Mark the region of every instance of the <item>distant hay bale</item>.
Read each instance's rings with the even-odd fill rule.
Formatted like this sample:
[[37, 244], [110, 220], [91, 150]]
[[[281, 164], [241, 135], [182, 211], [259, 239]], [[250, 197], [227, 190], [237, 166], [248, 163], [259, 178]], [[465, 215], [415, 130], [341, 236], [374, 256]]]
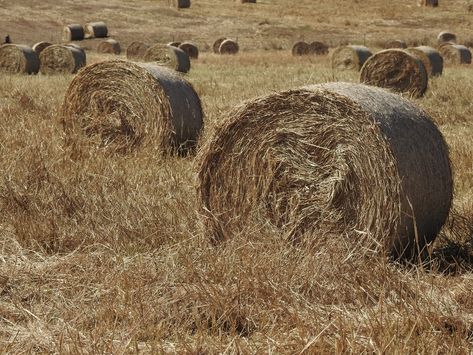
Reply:
[[79, 24], [69, 24], [71, 25], [66, 25], [63, 29], [63, 34], [62, 38], [64, 42], [70, 41], [83, 40], [85, 35], [83, 26]]
[[256, 3], [256, 0], [236, 0], [237, 2], [244, 3]]
[[359, 45], [349, 45], [336, 48], [332, 54], [332, 69], [345, 70], [360, 70], [364, 63], [372, 54], [372, 53], [367, 47]]
[[419, 6], [430, 7], [438, 7], [439, 3], [438, 0], [419, 0], [418, 3]]
[[74, 139], [75, 134], [85, 135], [93, 142], [114, 152], [127, 152], [139, 146], [148, 145], [159, 148], [165, 154], [177, 153], [182, 154], [192, 153], [203, 127], [203, 116], [200, 99], [190, 83], [171, 70], [152, 63], [138, 63], [120, 60], [102, 61], [88, 66], [73, 79], [66, 92], [62, 108], [64, 129], [69, 142]]
[[41, 73], [46, 75], [55, 74], [63, 74], [67, 73], [72, 74], [76, 73], [80, 68], [86, 65], [86, 59], [85, 52], [82, 50], [70, 45], [53, 45], [48, 47], [41, 53], [40, 58], [41, 63], [40, 68]]
[[103, 38], [108, 36], [108, 30], [107, 26], [105, 22], [99, 21], [101, 22], [94, 22], [86, 23], [84, 27], [84, 38]]
[[44, 49], [52, 45], [52, 43], [44, 41], [42, 41], [33, 45], [32, 48], [37, 54], [39, 56]]
[[237, 42], [231, 39], [226, 39], [220, 44], [219, 51], [220, 54], [229, 54], [234, 55], [238, 53], [239, 51], [239, 46]]
[[180, 72], [187, 73], [190, 69], [191, 66], [189, 56], [185, 52], [178, 48], [171, 46], [160, 44], [156, 44], [147, 49], [143, 58], [144, 62], [156, 62], [160, 64]]
[[227, 39], [226, 37], [221, 37], [216, 40], [213, 45], [213, 52], [216, 54], [220, 54], [219, 50], [221, 43]]
[[146, 51], [150, 46], [147, 44], [143, 42], [138, 41], [134, 41], [127, 47], [126, 52], [126, 58], [132, 60], [141, 60], [144, 56], [146, 52]]
[[441, 31], [437, 37], [438, 44], [442, 44], [448, 42], [456, 42], [457, 38], [455, 34], [450, 32], [444, 31], [442, 33]]
[[181, 42], [177, 41], [174, 41], [167, 43], [167, 45], [175, 47], [179, 47], [181, 44]]
[[315, 55], [326, 55], [329, 53], [329, 49], [328, 45], [322, 42], [316, 41], [314, 41], [309, 44], [309, 53]]
[[410, 53], [414, 55], [421, 60], [425, 67], [429, 76], [438, 76], [442, 74], [443, 70], [443, 59], [440, 53], [434, 48], [427, 46], [419, 46], [417, 47], [407, 48], [406, 50]]
[[198, 59], [199, 53], [198, 47], [194, 44], [190, 42], [183, 42], [177, 47], [179, 48], [185, 52], [191, 59]]
[[297, 41], [293, 46], [291, 51], [293, 56], [301, 56], [308, 55], [310, 52], [310, 48], [309, 44], [303, 41]]
[[102, 53], [106, 53], [119, 55], [121, 52], [121, 47], [118, 41], [117, 41], [113, 39], [107, 39], [100, 42], [97, 47], [97, 52]]
[[460, 45], [451, 43], [445, 43], [439, 46], [439, 51], [443, 58], [445, 63], [450, 64], [471, 64], [472, 59], [472, 55], [470, 49], [464, 45]]
[[191, 4], [191, 1], [189, 0], [172, 0], [173, 6], [179, 8], [190, 8]]
[[33, 49], [26, 45], [8, 44], [0, 45], [0, 72], [3, 72], [13, 74], [35, 74], [38, 72], [40, 64], [39, 57]]
[[387, 49], [398, 48], [403, 49], [407, 48], [407, 45], [405, 41], [401, 40], [390, 40], [386, 42], [385, 41], [384, 48]]
[[414, 96], [419, 97], [425, 93], [428, 83], [428, 74], [421, 60], [406, 51], [398, 49], [388, 49], [379, 52], [368, 58], [361, 69], [360, 76], [360, 82], [371, 85], [389, 89], [401, 93], [407, 93]]
[[404, 251], [406, 258], [415, 254], [417, 241], [420, 248], [433, 241], [447, 218], [452, 200], [452, 177], [447, 146], [441, 133], [427, 114], [400, 96], [379, 88], [359, 84], [329, 83], [276, 93], [247, 102], [229, 112], [202, 148], [198, 160], [198, 198], [205, 229], [216, 242], [233, 237], [247, 228], [276, 227], [284, 238], [299, 240], [302, 236], [316, 238], [325, 235], [335, 238], [345, 237], [373, 241], [397, 257]]

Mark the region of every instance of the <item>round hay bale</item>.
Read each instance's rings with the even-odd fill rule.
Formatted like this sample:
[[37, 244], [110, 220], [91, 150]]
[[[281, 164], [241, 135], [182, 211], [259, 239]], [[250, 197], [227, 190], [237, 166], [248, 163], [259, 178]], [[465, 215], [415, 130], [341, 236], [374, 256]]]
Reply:
[[105, 22], [99, 21], [101, 22], [94, 22], [86, 23], [84, 27], [84, 38], [103, 38], [108, 36], [108, 30], [107, 26]]
[[[329, 52], [329, 47], [325, 43], [317, 41], [314, 41], [309, 44], [309, 53], [315, 55], [327, 55]], [[294, 51], [294, 46], [293, 49]]]
[[152, 63], [138, 63], [120, 60], [110, 60], [87, 66], [73, 79], [66, 92], [62, 108], [63, 114], [63, 123], [67, 137], [83, 133], [100, 145], [116, 152], [127, 152], [138, 146], [150, 144], [157, 147], [164, 153], [175, 153], [186, 154], [193, 151], [203, 126], [203, 116], [200, 99], [190, 83], [171, 70]]
[[97, 52], [102, 53], [106, 53], [118, 55], [121, 53], [121, 47], [118, 41], [117, 41], [113, 39], [107, 39], [100, 42], [97, 47]]
[[33, 45], [32, 48], [36, 53], [39, 56], [44, 49], [52, 45], [52, 43], [44, 41], [42, 41]]
[[345, 70], [360, 70], [364, 63], [372, 54], [372, 53], [367, 47], [358, 45], [349, 45], [336, 48], [332, 54], [332, 69]]
[[401, 40], [390, 40], [386, 42], [385, 41], [384, 47], [385, 49], [389, 49], [398, 48], [403, 49], [407, 48], [407, 45], [405, 41]]
[[441, 31], [437, 37], [438, 44], [442, 44], [448, 42], [456, 42], [457, 38], [455, 34], [451, 33], [452, 32], [443, 31], [442, 33]]
[[85, 66], [86, 62], [86, 53], [84, 49], [80, 45], [73, 43], [65, 43], [64, 46], [73, 48], [79, 50], [83, 57], [82, 60], [84, 63]]
[[299, 239], [303, 235], [315, 237], [325, 235], [339, 237], [344, 234], [357, 239], [365, 238], [380, 245], [396, 256], [404, 252], [406, 256], [415, 253], [417, 241], [420, 248], [434, 240], [448, 214], [452, 199], [452, 178], [447, 146], [440, 132], [427, 114], [400, 96], [376, 87], [346, 83], [329, 83], [277, 93], [252, 100], [231, 111], [201, 149], [198, 168], [198, 195], [204, 225], [215, 242], [229, 238], [244, 230], [246, 226], [276, 226], [283, 236]]
[[419, 0], [418, 4], [419, 6], [430, 7], [438, 7], [438, 0]]
[[428, 74], [421, 60], [406, 51], [398, 49], [387, 49], [379, 52], [367, 59], [362, 68], [360, 74], [360, 82], [370, 85], [376, 86], [393, 90], [400, 93], [406, 93], [420, 98], [425, 93], [428, 83]]
[[82, 40], [84, 39], [84, 29], [82, 25], [78, 24], [69, 24], [71, 25], [66, 25], [63, 29], [63, 34], [62, 38], [65, 42], [69, 41]]
[[219, 51], [220, 54], [229, 54], [233, 55], [237, 54], [239, 50], [239, 46], [237, 42], [231, 39], [226, 39], [220, 44]]
[[460, 45], [451, 43], [445, 43], [439, 46], [439, 51], [443, 58], [445, 63], [450, 64], [471, 64], [472, 56], [470, 49], [464, 45]]
[[216, 54], [220, 54], [219, 51], [219, 50], [221, 43], [227, 39], [226, 37], [221, 37], [223, 38], [219, 38], [214, 42], [213, 47], [213, 52]]
[[38, 72], [40, 64], [39, 57], [33, 49], [26, 45], [8, 44], [0, 45], [0, 71], [13, 74], [35, 74]]
[[293, 56], [301, 56], [308, 55], [310, 52], [310, 48], [309, 44], [303, 41], [299, 41], [294, 44], [291, 51]]
[[416, 47], [408, 48], [406, 50], [410, 53], [414, 55], [421, 60], [429, 76], [438, 76], [442, 74], [443, 70], [443, 59], [439, 52], [434, 48], [427, 46], [420, 46]]
[[194, 44], [190, 42], [183, 42], [177, 47], [179, 48], [185, 52], [191, 59], [198, 59], [199, 53], [198, 47]]
[[178, 41], [175, 41], [167, 43], [168, 46], [179, 47], [181, 44], [182, 43]]
[[243, 4], [244, 3], [256, 3], [256, 0], [237, 0], [237, 2], [239, 2]]
[[189, 71], [191, 66], [189, 56], [185, 52], [178, 48], [171, 46], [161, 44], [157, 44], [150, 47], [145, 53], [143, 60], [146, 62], [156, 62], [160, 64], [180, 72], [185, 73]]
[[184, 8], [190, 8], [191, 4], [191, 1], [189, 0], [173, 0], [173, 6], [179, 8], [177, 9]]
[[46, 75], [55, 74], [67, 74], [65, 73], [74, 74], [82, 67], [86, 65], [86, 59], [85, 52], [82, 50], [70, 45], [53, 45], [48, 47], [41, 53], [40, 58], [41, 63], [40, 68], [41, 73]]
[[127, 47], [126, 51], [126, 55], [127, 59], [134, 60], [141, 60], [144, 56], [146, 52], [146, 51], [150, 46], [147, 44], [143, 42], [138, 41], [134, 41]]

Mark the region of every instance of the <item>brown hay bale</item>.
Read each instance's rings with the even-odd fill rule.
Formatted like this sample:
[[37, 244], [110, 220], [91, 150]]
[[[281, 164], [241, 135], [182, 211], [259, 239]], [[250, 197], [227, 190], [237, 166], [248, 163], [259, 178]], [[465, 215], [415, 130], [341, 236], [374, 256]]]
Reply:
[[171, 46], [161, 44], [157, 44], [150, 47], [145, 53], [143, 60], [146, 62], [156, 62], [160, 64], [180, 72], [187, 73], [190, 69], [190, 65], [191, 67], [189, 56], [185, 52], [178, 48]]
[[237, 0], [237, 2], [244, 3], [256, 3], [256, 0]]
[[167, 43], [168, 46], [179, 47], [181, 44], [182, 43], [178, 41], [175, 41]]
[[332, 54], [332, 69], [345, 70], [360, 70], [364, 63], [372, 54], [372, 53], [367, 47], [358, 45], [349, 45], [336, 48]]
[[404, 249], [408, 255], [415, 252], [416, 234], [420, 248], [434, 240], [447, 217], [452, 199], [452, 178], [447, 146], [440, 132], [427, 114], [400, 96], [379, 88], [359, 84], [329, 83], [277, 93], [250, 101], [228, 113], [199, 154], [198, 193], [204, 226], [215, 241], [229, 238], [249, 228], [277, 227], [282, 236], [299, 239], [303, 234], [315, 238], [325, 235], [341, 238], [345, 233], [357, 240], [364, 238], [384, 246], [385, 250], [399, 255]]
[[190, 8], [191, 4], [191, 1], [189, 0], [173, 0], [173, 6], [179, 8]]
[[94, 22], [86, 23], [84, 27], [84, 38], [103, 38], [108, 36], [108, 30], [107, 26], [105, 22], [99, 21], [101, 22]]
[[0, 71], [13, 74], [35, 74], [38, 72], [40, 64], [39, 58], [35, 51], [28, 46], [24, 45], [9, 44], [5, 44], [0, 46]]
[[470, 49], [465, 46], [452, 43], [445, 43], [439, 46], [439, 51], [443, 58], [445, 63], [450, 64], [471, 64], [472, 56]]
[[309, 53], [313, 55], [327, 55], [329, 52], [329, 47], [325, 43], [317, 41], [314, 41], [309, 44]]
[[102, 53], [107, 53], [119, 55], [121, 52], [121, 48], [119, 42], [113, 39], [107, 39], [105, 40], [100, 42], [97, 47], [97, 52]]
[[438, 7], [439, 3], [438, 4], [438, 0], [419, 0], [418, 4], [419, 6], [432, 7]]
[[78, 24], [69, 24], [71, 25], [66, 25], [63, 29], [63, 34], [62, 38], [65, 42], [69, 41], [82, 40], [84, 39], [84, 29], [82, 25]]
[[291, 51], [293, 56], [301, 56], [308, 55], [310, 52], [310, 48], [309, 44], [303, 41], [297, 41], [293, 46]]
[[425, 93], [428, 83], [428, 74], [421, 60], [406, 51], [398, 49], [387, 49], [379, 52], [367, 59], [362, 68], [360, 74], [360, 82], [363, 83], [393, 90], [400, 93], [407, 93], [414, 96], [419, 97]]
[[72, 74], [76, 73], [80, 68], [86, 65], [86, 59], [85, 52], [72, 45], [53, 45], [48, 47], [41, 53], [40, 58], [41, 63], [40, 68], [41, 73], [46, 75], [55, 74], [63, 74], [67, 73]]
[[452, 32], [443, 31], [442, 33], [441, 31], [437, 37], [438, 44], [442, 44], [448, 42], [452, 42], [452, 43], [456, 42], [457, 38], [455, 34], [451, 33]]
[[438, 76], [442, 74], [443, 70], [443, 59], [440, 53], [434, 48], [427, 46], [420, 46], [416, 47], [410, 48], [405, 49], [410, 53], [414, 55], [421, 60], [429, 76]]
[[42, 41], [33, 45], [32, 48], [37, 54], [39, 56], [44, 49], [52, 45], [52, 43], [44, 41]]
[[216, 54], [220, 54], [219, 51], [219, 50], [221, 43], [227, 39], [226, 37], [221, 37], [216, 40], [213, 45], [213, 52]]
[[407, 45], [405, 41], [401, 40], [390, 40], [386, 42], [385, 41], [384, 48], [387, 49], [398, 48], [403, 49], [407, 48]]
[[189, 57], [190, 58], [194, 59], [198, 59], [199, 53], [198, 47], [194, 44], [190, 42], [183, 42], [177, 47], [179, 48], [185, 52]]
[[233, 39], [226, 39], [220, 44], [219, 51], [220, 54], [229, 54], [233, 55], [237, 54], [239, 50], [239, 46], [237, 42], [232, 40]]
[[171, 70], [152, 63], [137, 63], [119, 60], [112, 60], [94, 64], [86, 67], [74, 78], [66, 92], [62, 109], [63, 113], [63, 123], [67, 136], [71, 141], [75, 133], [85, 134], [99, 145], [117, 152], [126, 152], [138, 146], [149, 144], [157, 147], [164, 153], [189, 153], [194, 149], [203, 126], [203, 115], [200, 100], [192, 85]]
[[150, 46], [147, 44], [143, 42], [138, 41], [134, 41], [127, 47], [126, 51], [126, 55], [127, 59], [134, 60], [141, 60], [144, 56], [146, 52], [146, 51]]

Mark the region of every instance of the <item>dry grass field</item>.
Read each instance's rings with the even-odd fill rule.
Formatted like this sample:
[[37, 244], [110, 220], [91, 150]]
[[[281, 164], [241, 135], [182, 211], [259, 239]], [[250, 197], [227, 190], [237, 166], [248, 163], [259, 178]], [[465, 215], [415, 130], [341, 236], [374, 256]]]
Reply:
[[[454, 206], [445, 227], [430, 249], [430, 261], [423, 265], [398, 265], [340, 235], [335, 238], [313, 235], [311, 243], [290, 244], [275, 231], [256, 224], [226, 243], [214, 246], [201, 226], [197, 204], [195, 158], [164, 157], [149, 146], [126, 155], [111, 155], [85, 143], [82, 150], [73, 154], [65, 142], [60, 110], [64, 94], [73, 76], [25, 76], [0, 74], [0, 353], [33, 353], [90, 354], [155, 353], [204, 354], [225, 353], [384, 353], [467, 354], [473, 351], [473, 149], [473, 66], [446, 66], [443, 76], [430, 80], [426, 96], [414, 101], [434, 118], [449, 145], [454, 175]], [[165, 0], [56, 1], [0, 0], [0, 36], [10, 35], [14, 42], [32, 44], [40, 40], [59, 41], [63, 24], [106, 20], [112, 37], [120, 41], [123, 49], [132, 41], [165, 42], [190, 39], [199, 45], [202, 54], [186, 76], [201, 97], [205, 114], [205, 130], [202, 140], [207, 139], [226, 111], [245, 100], [268, 93], [309, 84], [333, 81], [358, 81], [358, 72], [332, 72], [329, 57], [292, 58], [289, 48], [298, 39], [327, 41], [332, 47], [342, 43], [367, 44], [376, 50], [385, 39], [402, 38], [411, 44], [432, 43], [441, 30], [456, 32], [460, 43], [471, 43], [473, 16], [464, 0], [441, 1], [438, 9], [417, 8], [414, 0], [385, 1], [377, 0], [258, 0], [257, 4], [243, 4], [229, 0], [193, 0], [191, 9], [177, 11]], [[231, 57], [210, 54], [213, 41], [221, 35], [239, 39], [241, 52]], [[80, 42], [87, 50], [89, 64], [112, 57], [95, 53], [96, 40]]]

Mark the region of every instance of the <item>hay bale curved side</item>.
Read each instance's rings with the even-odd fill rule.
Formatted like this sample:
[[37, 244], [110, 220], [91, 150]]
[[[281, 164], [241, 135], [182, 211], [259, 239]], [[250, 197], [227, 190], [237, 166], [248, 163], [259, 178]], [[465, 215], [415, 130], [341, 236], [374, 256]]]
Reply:
[[452, 179], [447, 146], [440, 132], [427, 114], [400, 96], [379, 88], [359, 84], [331, 83], [277, 93], [250, 101], [231, 111], [201, 149], [199, 157], [198, 175], [199, 179], [198, 194], [204, 226], [215, 241], [230, 238], [248, 228], [267, 226], [280, 229], [281, 234], [290, 238], [327, 235], [337, 237], [346, 233], [357, 240], [364, 238], [369, 242], [383, 246], [386, 252], [410, 256], [416, 253], [415, 224], [420, 248], [434, 239], [445, 221], [452, 202]]
[[191, 59], [198, 59], [199, 53], [198, 47], [194, 44], [190, 42], [184, 42], [180, 44], [179, 43], [178, 48], [179, 48], [185, 52]]
[[295, 56], [301, 56], [308, 55], [310, 52], [310, 48], [309, 44], [303, 41], [297, 41], [293, 46], [291, 50], [292, 55]]
[[420, 46], [416, 47], [410, 47], [405, 50], [414, 55], [421, 60], [425, 67], [429, 76], [438, 76], [442, 74], [443, 70], [443, 59], [441, 55], [435, 48], [427, 46]]
[[67, 42], [68, 41], [83, 40], [85, 35], [83, 26], [79, 24], [69, 24], [71, 25], [66, 25], [63, 29], [63, 35], [62, 37], [63, 41]]
[[86, 67], [73, 79], [66, 92], [62, 108], [64, 128], [69, 141], [73, 141], [75, 135], [86, 135], [99, 146], [106, 147], [114, 152], [127, 152], [139, 146], [150, 145], [157, 147], [165, 154], [178, 153], [187, 154], [194, 150], [203, 126], [203, 116], [200, 99], [191, 84], [169, 69], [150, 63], [137, 63], [119, 60], [112, 60], [94, 64]]
[[146, 51], [150, 46], [147, 44], [143, 42], [138, 41], [134, 41], [127, 47], [126, 52], [126, 57], [127, 59], [136, 60], [141, 60], [146, 52]]
[[222, 38], [218, 38], [214, 43], [212, 47], [215, 54], [220, 54], [219, 50], [221, 43], [227, 39], [229, 39], [225, 37], [220, 37]]
[[367, 47], [358, 45], [350, 45], [346, 46], [341, 46], [336, 48], [332, 54], [331, 63], [332, 61], [332, 69], [345, 70], [360, 70], [364, 63], [372, 54], [372, 53]]
[[455, 34], [450, 32], [444, 31], [442, 33], [441, 31], [437, 37], [438, 44], [442, 44], [448, 42], [456, 42], [457, 38]]
[[84, 51], [72, 45], [53, 45], [48, 47], [41, 53], [40, 58], [41, 63], [40, 68], [41, 73], [46, 75], [55, 74], [63, 74], [67, 73], [72, 74], [76, 73], [80, 68], [86, 65], [86, 57]]
[[384, 47], [385, 49], [389, 49], [398, 48], [403, 49], [407, 48], [407, 45], [405, 41], [401, 40], [390, 40], [386, 42], [385, 41]]
[[117, 41], [113, 39], [107, 39], [105, 40], [100, 42], [97, 47], [97, 52], [102, 53], [106, 53], [118, 55], [121, 53], [121, 47], [118, 41]]
[[37, 53], [38, 57], [44, 49], [52, 45], [52, 43], [44, 41], [40, 41], [42, 42], [35, 43], [32, 47], [32, 49]]
[[310, 54], [317, 55], [327, 55], [329, 52], [329, 46], [326, 44], [322, 42], [316, 41], [314, 41], [309, 44], [309, 50]]
[[98, 22], [94, 22], [86, 23], [84, 27], [84, 38], [103, 38], [108, 36], [108, 30], [107, 26], [105, 22], [100, 21]]
[[238, 53], [239, 51], [239, 46], [237, 42], [231, 39], [226, 39], [220, 44], [219, 51], [220, 54], [229, 54], [234, 55]]
[[8, 44], [0, 46], [0, 71], [13, 74], [35, 74], [39, 71], [40, 61], [38, 56], [34, 50], [28, 46], [24, 45]]
[[404, 50], [394, 49], [387, 49], [379, 52], [367, 59], [362, 68], [360, 74], [360, 82], [363, 83], [393, 90], [400, 93], [407, 93], [414, 96], [419, 97], [425, 93], [428, 83], [428, 74], [422, 62], [418, 58]]
[[180, 72], [185, 73], [189, 71], [191, 66], [189, 56], [183, 51], [177, 47], [160, 44], [157, 44], [147, 49], [143, 58], [144, 62], [156, 62], [160, 64]]
[[439, 51], [443, 58], [445, 63], [452, 64], [471, 64], [472, 59], [472, 55], [470, 49], [464, 45], [460, 45], [447, 42], [439, 46]]

